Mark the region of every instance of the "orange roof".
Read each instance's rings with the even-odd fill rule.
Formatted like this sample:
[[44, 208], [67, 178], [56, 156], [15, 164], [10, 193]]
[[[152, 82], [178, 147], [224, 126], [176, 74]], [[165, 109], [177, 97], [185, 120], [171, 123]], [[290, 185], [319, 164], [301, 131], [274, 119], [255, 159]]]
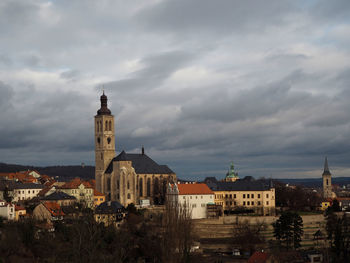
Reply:
[[30, 175], [28, 171], [24, 172], [8, 173], [0, 173], [0, 176], [6, 177], [10, 180], [16, 180], [16, 179], [24, 183], [29, 182], [33, 183], [37, 181], [37, 180], [34, 176]]
[[214, 193], [207, 185], [203, 183], [198, 183], [200, 184], [178, 184], [177, 186], [179, 190], [179, 194], [181, 195], [185, 195], [202, 194], [214, 194]]
[[265, 263], [267, 261], [269, 254], [268, 254], [264, 252], [256, 252], [248, 259], [248, 263]]
[[106, 196], [95, 189], [94, 190], [94, 196]]
[[53, 216], [63, 216], [65, 215], [62, 210], [59, 204], [55, 202], [51, 202], [47, 201], [48, 202], [43, 202], [43, 204], [52, 215]]
[[66, 189], [74, 189], [80, 187], [78, 186], [82, 184], [87, 188], [93, 188], [89, 182], [85, 181], [83, 181], [79, 178], [76, 178], [72, 180], [71, 181], [64, 184], [61, 188]]
[[15, 209], [16, 211], [23, 210], [27, 210], [25, 208], [19, 205], [15, 205]]

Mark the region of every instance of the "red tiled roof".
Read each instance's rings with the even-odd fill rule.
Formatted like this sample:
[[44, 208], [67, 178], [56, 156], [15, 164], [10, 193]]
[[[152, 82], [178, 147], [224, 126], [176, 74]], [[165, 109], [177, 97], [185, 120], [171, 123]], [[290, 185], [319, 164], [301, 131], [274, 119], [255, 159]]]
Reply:
[[65, 215], [62, 210], [59, 204], [55, 202], [46, 201], [48, 202], [43, 202], [43, 204], [52, 215], [53, 216], [63, 216]]
[[72, 180], [71, 181], [64, 184], [61, 188], [66, 189], [74, 189], [80, 187], [78, 186], [82, 184], [87, 188], [93, 188], [89, 182], [85, 181], [83, 181], [79, 178], [76, 178]]
[[27, 210], [25, 208], [19, 205], [15, 205], [15, 209], [16, 211], [23, 210]]
[[94, 196], [106, 196], [95, 189], [94, 190]]
[[179, 194], [181, 195], [185, 195], [202, 194], [214, 194], [214, 193], [207, 185], [203, 183], [198, 183], [200, 184], [178, 184], [177, 186], [179, 190]]
[[267, 261], [269, 254], [268, 254], [264, 252], [256, 252], [248, 259], [248, 263], [265, 263]]

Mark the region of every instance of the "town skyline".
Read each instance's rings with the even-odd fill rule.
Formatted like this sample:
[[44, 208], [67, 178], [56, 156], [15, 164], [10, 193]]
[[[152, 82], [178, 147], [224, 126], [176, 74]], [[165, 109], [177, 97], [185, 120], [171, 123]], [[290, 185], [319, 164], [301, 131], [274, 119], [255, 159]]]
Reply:
[[139, 152], [144, 144], [146, 154], [161, 164], [166, 164], [181, 178], [201, 180], [208, 176], [224, 177], [232, 160], [240, 177], [248, 176], [274, 178], [312, 178], [321, 177], [324, 159], [327, 155], [331, 172], [334, 177], [350, 176], [350, 138], [349, 77], [350, 65], [349, 40], [350, 30], [348, 1], [312, 1], [305, 3], [301, 1], [272, 1], [267, 5], [254, 0], [242, 2], [221, 1], [214, 5], [211, 1], [154, 1], [142, 4], [113, 1], [105, 4], [60, 2], [35, 0], [29, 1], [6, 1], [0, 5], [1, 20], [0, 34], [3, 40], [3, 47], [0, 53], [0, 162], [40, 166], [81, 164], [94, 165], [94, 116], [99, 107], [99, 99], [103, 89], [108, 97], [108, 105], [115, 118], [116, 151]]

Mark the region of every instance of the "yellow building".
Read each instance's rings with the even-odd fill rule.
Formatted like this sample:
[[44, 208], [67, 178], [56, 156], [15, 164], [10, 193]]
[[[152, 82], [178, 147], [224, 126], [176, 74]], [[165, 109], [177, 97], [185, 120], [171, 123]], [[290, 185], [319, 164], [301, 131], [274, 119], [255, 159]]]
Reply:
[[105, 199], [105, 195], [101, 193], [96, 190], [94, 190], [94, 207], [96, 207], [100, 205], [102, 203], [106, 201]]
[[248, 210], [253, 210], [255, 213], [265, 215], [275, 215], [275, 189], [273, 186], [271, 181], [267, 182], [255, 180], [251, 177], [247, 177], [243, 179], [238, 179], [234, 182], [218, 182], [215, 177], [205, 178], [205, 182], [214, 193], [215, 195], [215, 204], [222, 207], [223, 212], [225, 212], [243, 209]]

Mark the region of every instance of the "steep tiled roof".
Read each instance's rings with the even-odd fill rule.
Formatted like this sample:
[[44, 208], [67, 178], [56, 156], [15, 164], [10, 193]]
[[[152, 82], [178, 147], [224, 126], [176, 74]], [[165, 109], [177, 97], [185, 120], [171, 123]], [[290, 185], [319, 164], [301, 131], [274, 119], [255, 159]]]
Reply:
[[55, 192], [47, 196], [42, 197], [41, 200], [51, 200], [55, 201], [62, 200], [73, 200], [77, 199], [73, 196], [71, 196], [63, 192]]
[[221, 182], [219, 181], [215, 182], [211, 181], [207, 183], [207, 184], [211, 190], [216, 191], [264, 191], [268, 190], [272, 188], [269, 182], [265, 182], [258, 180], [257, 181], [251, 180], [240, 179], [234, 182]]
[[199, 194], [203, 195], [210, 194], [214, 194], [214, 193], [206, 184], [200, 183], [198, 184], [178, 184], [179, 194], [182, 195], [192, 195]]
[[270, 255], [264, 252], [256, 252], [248, 259], [248, 263], [265, 263], [267, 260], [269, 256]]
[[123, 212], [125, 209], [119, 202], [115, 201], [107, 201], [100, 204], [100, 205], [96, 207], [95, 212], [97, 214], [112, 214], [119, 213], [121, 209]]
[[81, 180], [80, 178], [76, 178], [68, 182], [61, 186], [62, 189], [74, 189], [78, 188], [82, 183], [86, 188], [93, 188], [89, 182]]
[[60, 205], [58, 203], [49, 201], [45, 201], [47, 202], [43, 202], [43, 204], [47, 210], [51, 213], [51, 215], [56, 217], [57, 216], [63, 216], [65, 215], [62, 210]]
[[94, 196], [106, 196], [95, 189], [94, 190]]
[[170, 174], [174, 173], [168, 166], [164, 165], [160, 165], [158, 164], [153, 160], [145, 154], [137, 154], [131, 153], [129, 154], [124, 151], [122, 151], [117, 157], [113, 158], [105, 172], [109, 174], [113, 172], [113, 162], [118, 161], [130, 161], [132, 162], [132, 166], [137, 174]]

